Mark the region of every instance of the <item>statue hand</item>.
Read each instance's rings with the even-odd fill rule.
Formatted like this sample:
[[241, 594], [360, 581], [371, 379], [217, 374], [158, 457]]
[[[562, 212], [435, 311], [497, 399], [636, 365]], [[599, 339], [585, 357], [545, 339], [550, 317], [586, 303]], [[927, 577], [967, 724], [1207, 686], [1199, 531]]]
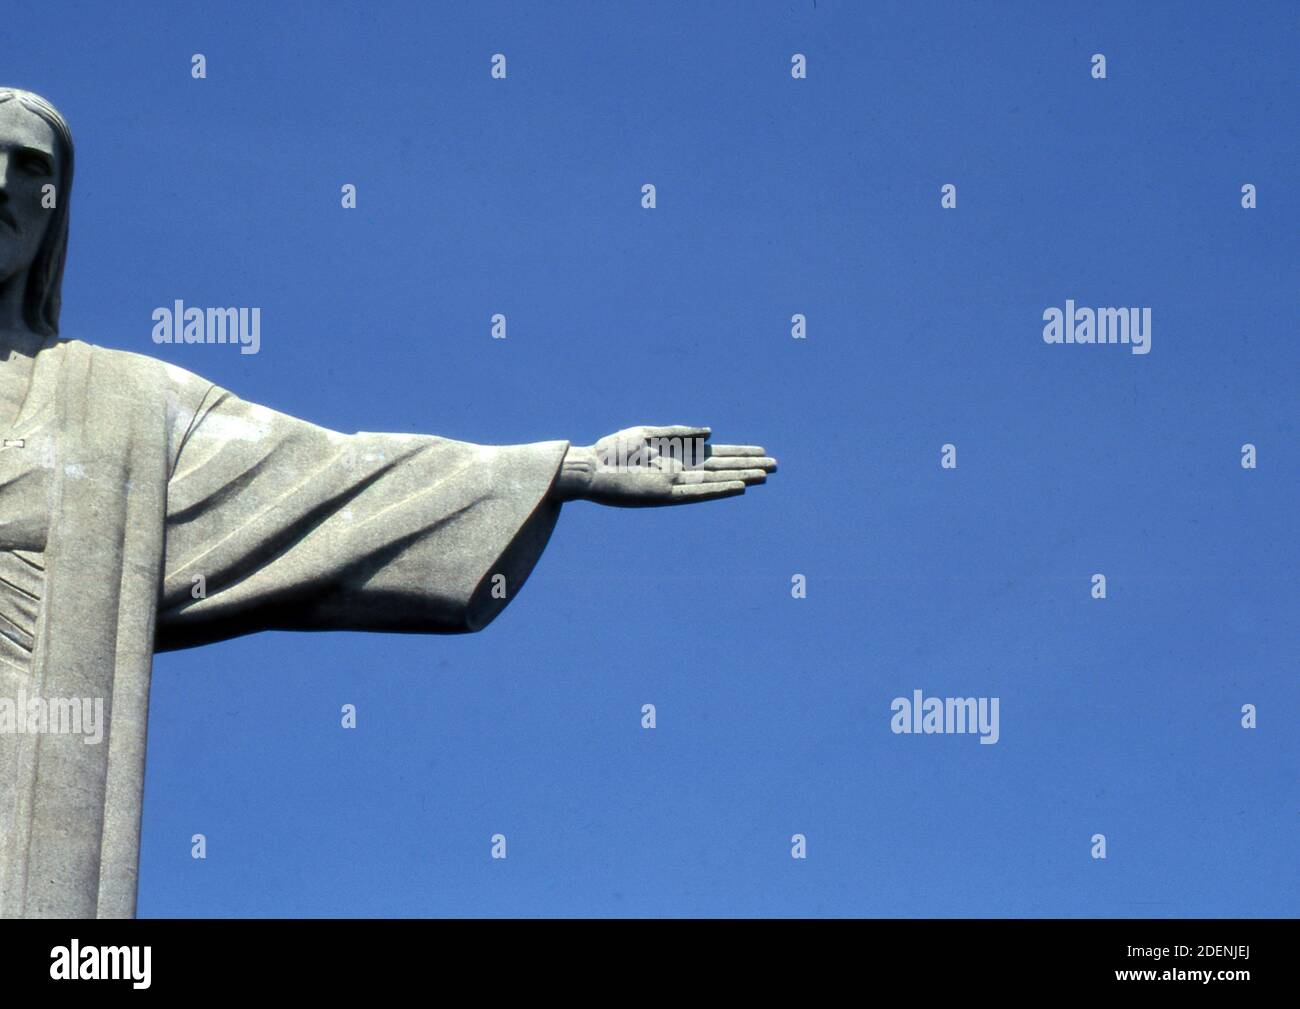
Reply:
[[767, 457], [760, 446], [707, 444], [711, 429], [680, 426], [658, 427], [643, 426], [625, 429], [600, 439], [594, 446], [569, 447], [555, 491], [560, 500], [585, 499], [620, 507], [641, 507], [682, 504], [740, 495], [748, 485], [763, 483], [767, 474], [776, 470], [776, 460]]

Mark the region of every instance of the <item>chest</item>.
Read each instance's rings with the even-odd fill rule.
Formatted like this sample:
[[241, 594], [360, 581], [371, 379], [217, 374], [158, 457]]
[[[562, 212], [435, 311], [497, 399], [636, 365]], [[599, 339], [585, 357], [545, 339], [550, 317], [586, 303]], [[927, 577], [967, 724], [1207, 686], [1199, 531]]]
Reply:
[[0, 431], [6, 431], [15, 422], [23, 405], [30, 387], [33, 370], [33, 363], [31, 359], [22, 355], [12, 354], [7, 358], [0, 361]]
[[44, 550], [48, 531], [54, 473], [57, 463], [57, 446], [43, 414], [0, 432], [0, 550]]

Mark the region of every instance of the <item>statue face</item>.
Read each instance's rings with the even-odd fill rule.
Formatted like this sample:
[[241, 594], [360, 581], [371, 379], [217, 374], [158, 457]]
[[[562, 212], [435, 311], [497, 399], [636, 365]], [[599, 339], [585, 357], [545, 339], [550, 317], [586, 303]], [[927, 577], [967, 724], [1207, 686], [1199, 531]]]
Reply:
[[[59, 175], [54, 131], [43, 119], [23, 107], [19, 100], [0, 102], [0, 283], [6, 282], [25, 271], [35, 258], [54, 212], [43, 206], [44, 186], [57, 184]], [[62, 195], [56, 192], [55, 197], [62, 200]]]

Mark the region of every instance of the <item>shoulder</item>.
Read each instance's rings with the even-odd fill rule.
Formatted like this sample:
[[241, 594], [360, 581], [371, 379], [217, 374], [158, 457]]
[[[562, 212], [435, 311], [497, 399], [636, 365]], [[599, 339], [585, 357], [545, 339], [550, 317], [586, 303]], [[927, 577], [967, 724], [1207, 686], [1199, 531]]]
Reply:
[[41, 352], [55, 356], [64, 394], [95, 400], [112, 400], [123, 406], [109, 409], [125, 409], [148, 426], [161, 425], [166, 434], [170, 463], [174, 467], [177, 456], [189, 433], [206, 410], [225, 394], [224, 390], [204, 378], [177, 366], [146, 355], [97, 345], [74, 339], [60, 339]]
[[56, 353], [75, 369], [82, 369], [98, 378], [122, 383], [133, 392], [146, 395], [159, 394], [177, 405], [192, 401], [194, 410], [215, 386], [212, 382], [182, 368], [147, 355], [98, 345], [75, 339], [60, 339], [41, 353]]

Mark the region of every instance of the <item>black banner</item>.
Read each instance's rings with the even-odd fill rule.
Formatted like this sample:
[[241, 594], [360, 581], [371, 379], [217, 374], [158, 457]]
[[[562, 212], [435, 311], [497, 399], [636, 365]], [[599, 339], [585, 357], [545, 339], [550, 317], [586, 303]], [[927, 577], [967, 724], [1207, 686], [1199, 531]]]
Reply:
[[1294, 967], [1285, 961], [1294, 943], [1290, 921], [1206, 920], [561, 921], [395, 920], [249, 920], [11, 921], [0, 924], [0, 945], [6, 992], [55, 994], [60, 988], [89, 997], [103, 991], [216, 996], [271, 992], [370, 993], [399, 979], [457, 979], [486, 998], [507, 982], [595, 990], [639, 990], [652, 997], [682, 992], [676, 979], [682, 971], [701, 972], [703, 987], [765, 987], [782, 982], [814, 991], [826, 983], [849, 983], [856, 992], [902, 986], [916, 992], [978, 995], [1109, 990], [1175, 994], [1208, 990], [1227, 997], [1285, 985]]

